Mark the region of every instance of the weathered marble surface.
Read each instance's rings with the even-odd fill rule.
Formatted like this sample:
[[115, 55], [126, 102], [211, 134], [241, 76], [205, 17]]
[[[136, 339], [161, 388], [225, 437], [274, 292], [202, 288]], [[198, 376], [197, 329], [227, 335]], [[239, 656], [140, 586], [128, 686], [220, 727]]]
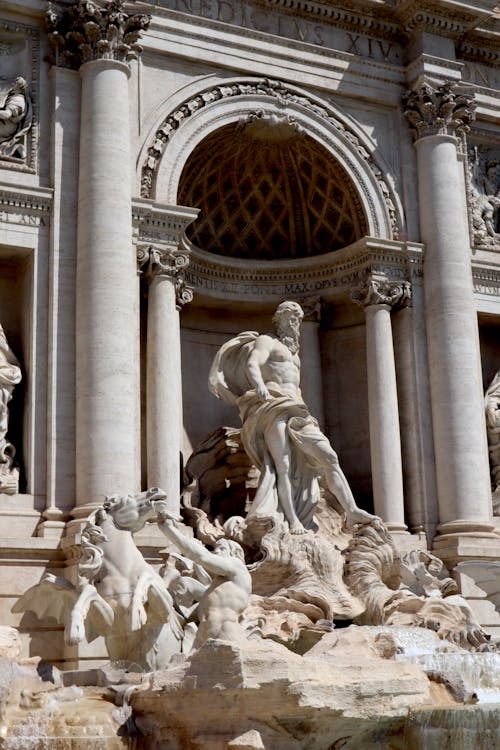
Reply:
[[299, 335], [303, 312], [298, 302], [286, 301], [279, 305], [273, 318], [276, 336], [263, 335], [253, 332], [245, 332], [225, 344], [216, 355], [209, 377], [209, 388], [215, 396], [238, 406], [242, 423], [241, 439], [247, 453], [261, 473], [259, 486], [250, 512], [264, 518], [280, 512], [284, 515], [292, 534], [301, 534], [315, 526], [314, 510], [319, 498], [318, 475], [341, 505], [351, 523], [367, 522], [373, 518], [368, 512], [358, 508], [334, 450], [303, 402], [300, 389]]
[[104, 635], [108, 654], [111, 660], [132, 663], [133, 667], [144, 670], [159, 668], [166, 665], [173, 654], [180, 651], [183, 632], [181, 615], [176, 612], [172, 597], [164, 581], [146, 561], [134, 542], [132, 534], [143, 528], [147, 520], [156, 516], [155, 503], [164, 502], [165, 494], [156, 488], [137, 495], [109, 496], [103, 506], [91, 514], [82, 533], [82, 554], [78, 566], [78, 582], [76, 586], [65, 578], [46, 574], [40, 583], [30, 588], [14, 605], [13, 612], [33, 611], [41, 618], [53, 617], [64, 626], [66, 644], [75, 645], [86, 639], [89, 643], [99, 635]]
[[0, 493], [15, 494], [19, 491], [19, 470], [13, 466], [13, 460], [15, 453], [15, 447], [6, 439], [9, 421], [9, 409], [8, 405], [11, 399], [14, 388], [20, 383], [22, 376], [20, 365], [14, 353], [8, 343], [2, 326], [0, 324]]
[[490, 466], [492, 479], [492, 490], [493, 494], [492, 498], [494, 515], [500, 515], [500, 371], [498, 371], [486, 391], [485, 397], [486, 421], [489, 449]]
[[0, 157], [13, 157], [22, 159], [26, 158], [26, 147], [24, 141], [24, 137], [32, 125], [33, 116], [31, 99], [26, 80], [19, 75], [7, 93], [0, 109]]
[[397, 663], [382, 657], [388, 646], [364, 634], [362, 628], [349, 629], [327, 635], [304, 657], [293, 654], [280, 645], [268, 640], [246, 646], [210, 641], [187, 658], [177, 658], [169, 668], [152, 676], [149, 688], [131, 697], [135, 720], [145, 737], [147, 750], [181, 750], [187, 741], [192, 748], [223, 750], [230, 747], [276, 750], [323, 750], [344, 739], [346, 749], [372, 747], [376, 739], [381, 742], [402, 727], [408, 705], [418, 706], [431, 701], [430, 682], [415, 665]]

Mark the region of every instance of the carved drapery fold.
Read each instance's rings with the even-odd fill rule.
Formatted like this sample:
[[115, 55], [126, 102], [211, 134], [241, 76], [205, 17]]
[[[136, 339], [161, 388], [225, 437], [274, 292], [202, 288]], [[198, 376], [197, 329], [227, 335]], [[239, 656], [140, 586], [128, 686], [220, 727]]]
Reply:
[[362, 306], [365, 307], [376, 305], [387, 305], [392, 308], [399, 308], [408, 306], [411, 301], [411, 284], [407, 281], [395, 281], [381, 280], [368, 277], [362, 285], [351, 292], [351, 299]]
[[455, 84], [447, 83], [436, 88], [428, 84], [423, 84], [417, 89], [406, 92], [403, 96], [404, 113], [407, 119], [413, 139], [416, 141], [427, 136], [439, 134], [446, 135], [461, 135], [470, 129], [470, 124], [475, 118], [475, 104], [471, 95], [457, 92]]
[[28, 85], [24, 77], [18, 76], [14, 81], [12, 86], [8, 91], [0, 108], [0, 158], [26, 160], [27, 150], [26, 137], [33, 124], [33, 107]]
[[488, 440], [493, 496], [493, 511], [495, 516], [500, 515], [500, 371], [496, 373], [485, 394], [485, 401], [486, 421]]
[[98, 3], [87, 0], [79, 0], [75, 5], [58, 14], [49, 3], [45, 18], [50, 50], [49, 62], [54, 65], [76, 69], [88, 61], [99, 59], [108, 59], [125, 62], [136, 58], [142, 49], [138, 43], [142, 32], [148, 29], [151, 17], [145, 14], [129, 14], [125, 12], [123, 0], [114, 0]]

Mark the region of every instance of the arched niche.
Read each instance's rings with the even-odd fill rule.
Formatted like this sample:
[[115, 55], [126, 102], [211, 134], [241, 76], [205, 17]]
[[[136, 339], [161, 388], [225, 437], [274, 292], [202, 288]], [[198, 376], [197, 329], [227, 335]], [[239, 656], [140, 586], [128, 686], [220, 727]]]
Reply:
[[[378, 157], [376, 145], [350, 116], [331, 104], [290, 85], [264, 79], [241, 78], [222, 81], [199, 81], [178, 93], [153, 126], [139, 159], [143, 197], [159, 204], [185, 205], [201, 209], [199, 220], [193, 223], [181, 245], [191, 258], [186, 280], [194, 287], [195, 300], [183, 310], [181, 318], [184, 422], [186, 437], [185, 458], [199, 441], [221, 424], [239, 426], [238, 412], [207, 394], [207, 374], [217, 349], [234, 334], [243, 330], [271, 331], [271, 316], [277, 303], [287, 297], [301, 298], [319, 295], [326, 301], [319, 346], [324, 355], [314, 368], [322, 371], [327, 435], [331, 433], [357, 497], [369, 504], [371, 485], [367, 412], [358, 405], [367, 403], [364, 320], [362, 311], [350, 302], [350, 291], [375, 258], [380, 265], [399, 263], [402, 257], [403, 213], [389, 174]], [[322, 193], [333, 213], [322, 214], [321, 207], [306, 216], [326, 180], [331, 187]], [[281, 220], [273, 220], [263, 190], [276, 198]], [[257, 240], [244, 244], [238, 238], [238, 220], [247, 240], [253, 222]], [[240, 210], [246, 182], [256, 203]], [[259, 151], [255, 166], [246, 150], [253, 146]], [[346, 223], [334, 221], [334, 213], [343, 213]], [[255, 220], [267, 214], [267, 229]], [[299, 200], [301, 216], [294, 214], [295, 201]], [[301, 181], [303, 168], [314, 172]], [[288, 199], [278, 200], [281, 187]], [[232, 171], [225, 186], [224, 171]], [[209, 191], [211, 177], [218, 183]], [[271, 162], [265, 163], [266, 148]], [[328, 319], [332, 309], [335, 321]]]
[[182, 101], [176, 101], [175, 105], [158, 120], [139, 157], [142, 196], [166, 204], [179, 204], [179, 190], [182, 174], [191, 155], [204, 140], [213, 136], [215, 131], [244, 122], [251, 118], [266, 120], [289, 121], [322, 149], [352, 181], [362, 212], [366, 219], [366, 235], [386, 239], [398, 239], [404, 231], [404, 219], [400, 203], [392, 188], [392, 181], [376, 151], [376, 144], [368, 138], [353, 119], [331, 104], [296, 87], [267, 79], [237, 78], [208, 86], [200, 83], [198, 88], [191, 87]]

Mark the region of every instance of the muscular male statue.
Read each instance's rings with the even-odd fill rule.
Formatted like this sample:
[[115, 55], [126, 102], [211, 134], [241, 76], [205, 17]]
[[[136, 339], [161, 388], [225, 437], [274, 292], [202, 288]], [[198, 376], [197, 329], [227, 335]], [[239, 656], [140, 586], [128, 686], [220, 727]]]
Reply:
[[218, 540], [212, 553], [200, 541], [187, 538], [176, 526], [176, 522], [166, 511], [162, 512], [157, 503], [159, 529], [175, 544], [182, 554], [203, 567], [212, 577], [212, 581], [202, 595], [197, 610], [199, 622], [198, 630], [192, 648], [198, 648], [209, 639], [217, 639], [240, 643], [247, 641], [246, 635], [239, 618], [249, 603], [252, 587], [250, 574], [245, 564], [243, 549], [237, 542], [225, 539]]
[[293, 534], [300, 534], [314, 527], [313, 512], [319, 497], [318, 477], [323, 481], [342, 506], [350, 523], [367, 523], [373, 519], [372, 515], [358, 508], [334, 450], [303, 402], [300, 389], [299, 335], [303, 312], [298, 302], [288, 301], [279, 305], [273, 318], [277, 336], [261, 335], [255, 332], [246, 332], [224, 344], [216, 356], [209, 376], [209, 388], [214, 395], [238, 406], [242, 422], [241, 438], [246, 451], [261, 473], [259, 485], [250, 513], [262, 516], [272, 515], [278, 510], [283, 513]]

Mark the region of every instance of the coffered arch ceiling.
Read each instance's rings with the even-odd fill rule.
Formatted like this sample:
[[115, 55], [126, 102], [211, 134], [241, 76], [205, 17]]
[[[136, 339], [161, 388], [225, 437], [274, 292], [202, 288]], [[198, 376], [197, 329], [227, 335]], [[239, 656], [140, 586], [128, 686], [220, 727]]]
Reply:
[[331, 252], [354, 242], [366, 234], [368, 224], [354, 184], [346, 170], [320, 143], [304, 133], [292, 118], [266, 116], [256, 113], [211, 132], [196, 147], [185, 164], [180, 180], [178, 196], [179, 203], [201, 209], [199, 216], [186, 233], [195, 246], [217, 255], [267, 261], [315, 256]]

